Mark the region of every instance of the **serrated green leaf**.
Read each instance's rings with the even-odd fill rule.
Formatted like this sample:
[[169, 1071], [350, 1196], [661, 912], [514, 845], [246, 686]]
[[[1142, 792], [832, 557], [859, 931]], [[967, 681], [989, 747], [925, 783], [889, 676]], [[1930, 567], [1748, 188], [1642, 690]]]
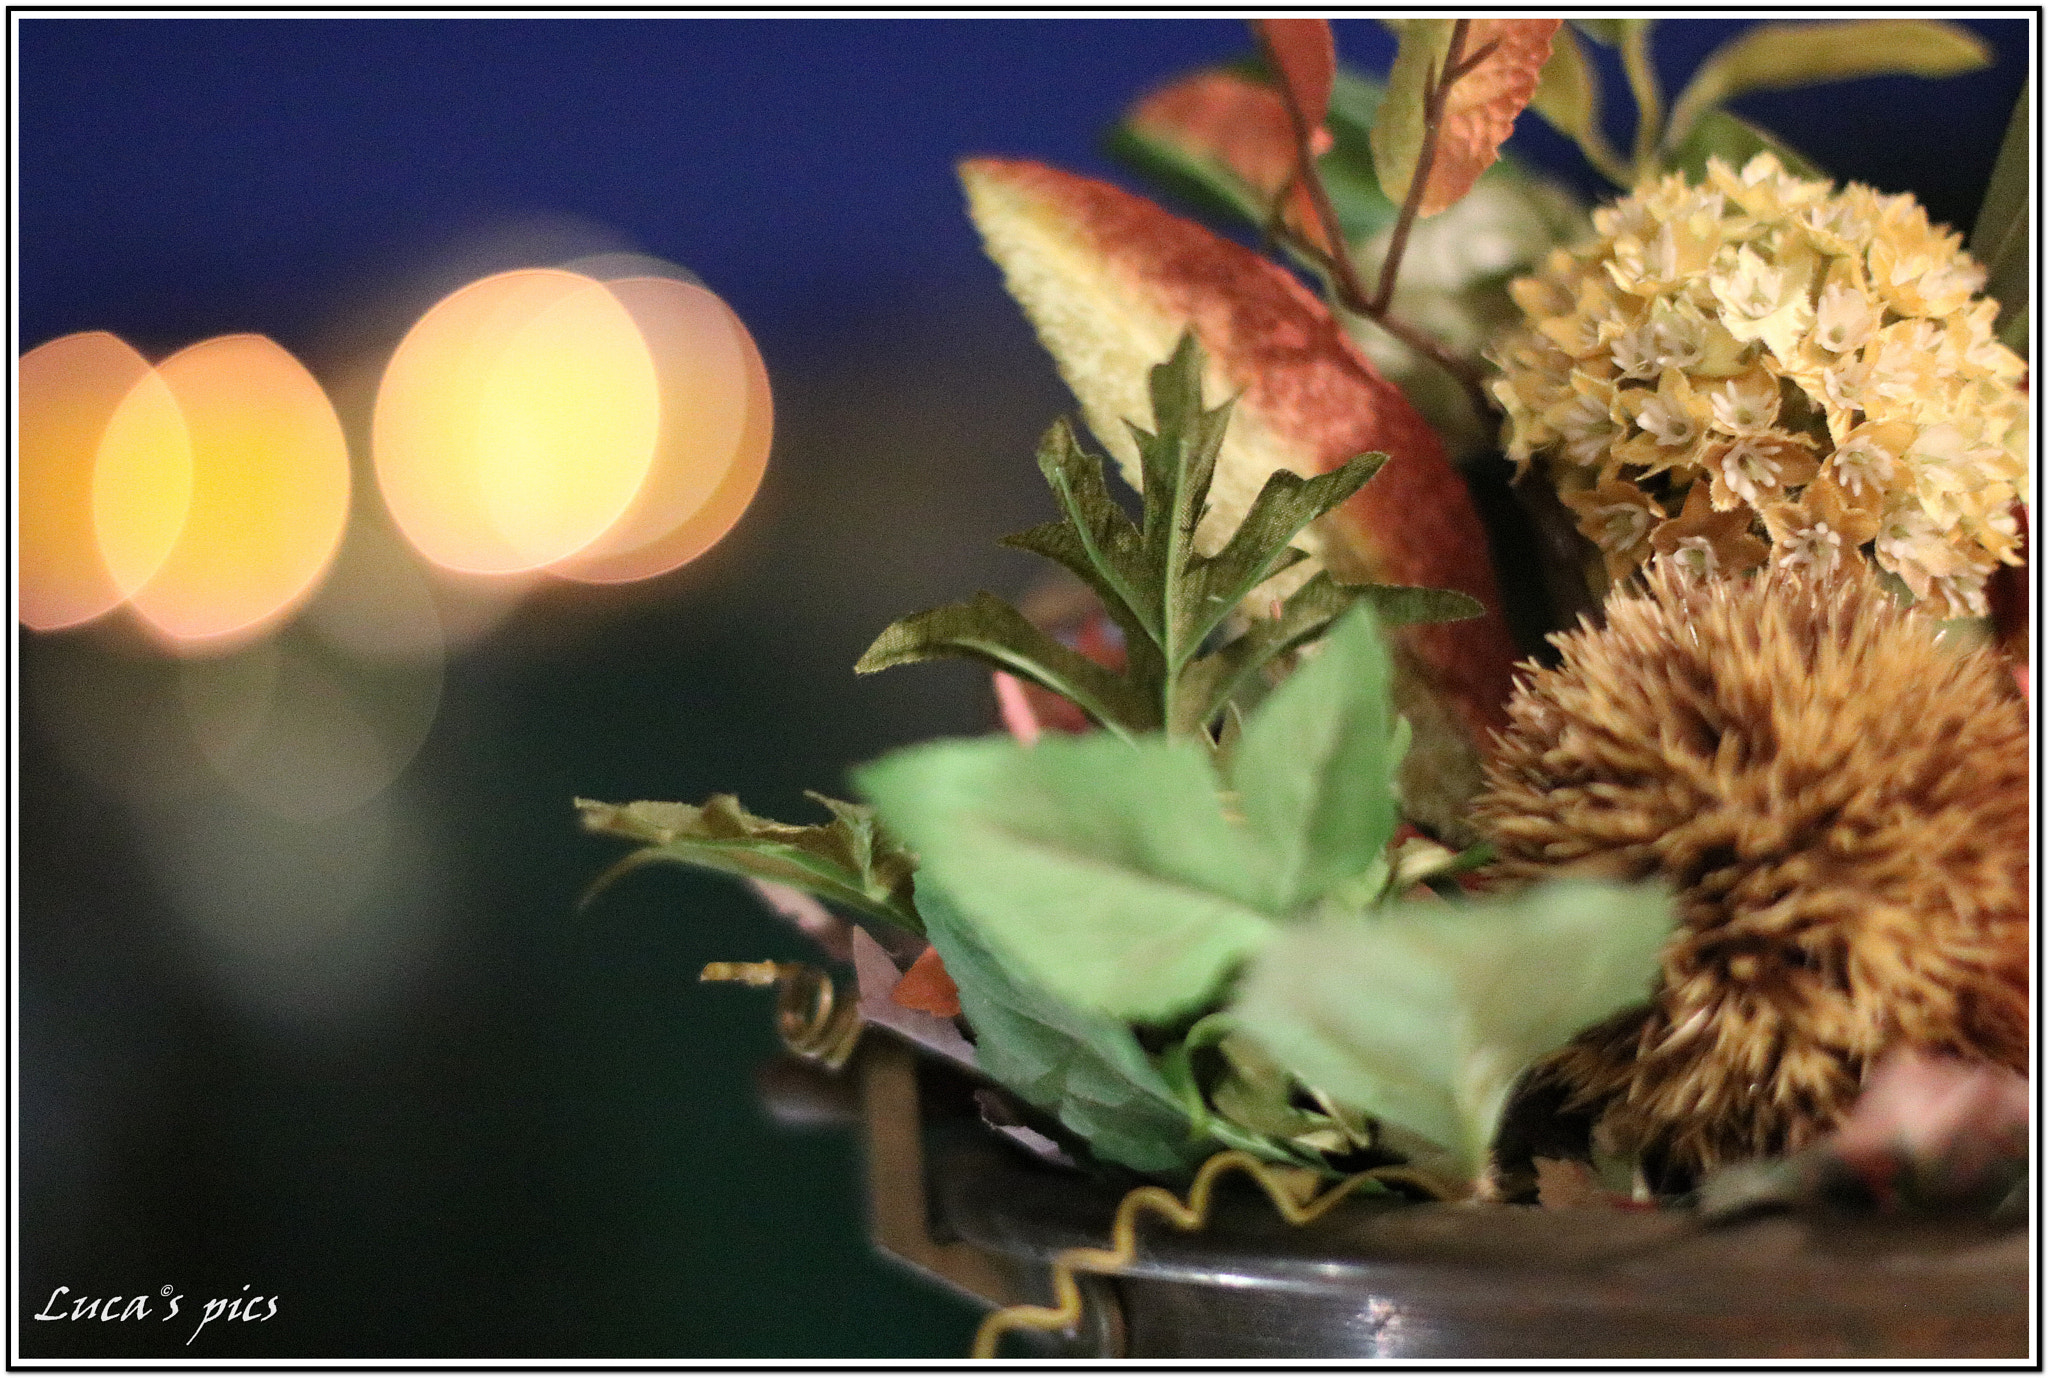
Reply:
[[1484, 604], [1458, 590], [1387, 584], [1343, 585], [1374, 609], [1383, 627], [1465, 620], [1485, 615]]
[[1338, 585], [1325, 570], [1319, 572], [1287, 599], [1278, 618], [1254, 620], [1248, 629], [1226, 645], [1192, 664], [1184, 679], [1179, 709], [1183, 715], [1177, 730], [1190, 731], [1215, 719], [1246, 680], [1277, 657], [1322, 634], [1357, 599], [1359, 586]]
[[1084, 1011], [1054, 997], [1041, 983], [1017, 974], [988, 945], [940, 887], [928, 885], [924, 899], [929, 935], [959, 991], [963, 1014], [976, 1035], [976, 1059], [982, 1070], [1086, 1139], [1096, 1155], [1143, 1172], [1165, 1172], [1190, 1167], [1215, 1149], [1214, 1141], [1191, 1134], [1191, 1124], [1174, 1091], [1123, 1021]]
[[914, 857], [879, 832], [872, 808], [811, 794], [835, 816], [828, 825], [789, 825], [750, 814], [732, 794], [715, 795], [702, 806], [648, 800], [621, 805], [576, 799], [585, 829], [645, 844], [606, 871], [590, 889], [593, 896], [624, 872], [655, 862], [670, 862], [789, 885], [916, 933], [924, 929], [913, 899]]
[[1165, 1021], [1213, 1000], [1223, 979], [1273, 932], [1273, 921], [1257, 907], [1270, 892], [1269, 863], [1242, 828], [1227, 820], [1206, 748], [1193, 741], [1149, 736], [1133, 743], [1095, 734], [1042, 740], [1028, 748], [1004, 738], [934, 743], [899, 751], [856, 772], [856, 779], [890, 828], [918, 852], [921, 876], [938, 885], [1014, 971], [1082, 1010], [1136, 1021]]
[[1059, 562], [1090, 585], [1130, 640], [1158, 639], [1159, 593], [1153, 573], [1146, 564], [1142, 533], [1108, 491], [1105, 458], [1086, 452], [1064, 417], [1049, 428], [1038, 449], [1038, 465], [1065, 516], [1065, 521], [1044, 524], [1001, 540], [1004, 545], [1031, 551]]
[[1192, 595], [1181, 609], [1188, 622], [1181, 632], [1184, 644], [1199, 645], [1255, 587], [1301, 557], [1288, 544], [1310, 524], [1346, 500], [1375, 475], [1388, 457], [1380, 451], [1359, 455], [1337, 469], [1308, 479], [1283, 469], [1271, 474], [1226, 545], [1215, 555], [1192, 562]]
[[1668, 898], [1658, 890], [1562, 881], [1510, 899], [1461, 904], [1415, 903], [1288, 928], [1256, 957], [1231, 1008], [1243, 1030], [1306, 1084], [1442, 1149], [1446, 1166], [1470, 1179], [1479, 1172], [1513, 1081], [1532, 1063], [1590, 1025], [1648, 997], [1672, 920]]
[[1803, 178], [1824, 179], [1828, 175], [1811, 161], [1768, 132], [1722, 109], [1704, 111], [1681, 143], [1666, 155], [1666, 166], [1695, 182], [1704, 180], [1709, 159], [1716, 156], [1738, 170], [1758, 152], [1772, 152], [1789, 173]]
[[1990, 49], [1980, 38], [1957, 25], [1930, 19], [1868, 19], [1860, 20], [1762, 24], [1740, 33], [1705, 58], [1674, 106], [1664, 138], [1668, 146], [1681, 145], [1699, 116], [1743, 94], [1881, 75], [1909, 75], [1935, 79], [1978, 69], [1990, 63]]
[[1121, 734], [1156, 726], [1156, 709], [1132, 692], [1122, 678], [1055, 640], [1002, 600], [982, 591], [969, 603], [947, 605], [901, 619], [883, 631], [855, 665], [856, 673], [869, 674], [898, 665], [951, 656], [966, 656], [1025, 678], [1073, 701], [1102, 724]]
[[1355, 607], [1335, 626], [1316, 656], [1263, 701], [1247, 723], [1231, 764], [1231, 781], [1249, 829], [1276, 863], [1270, 874], [1275, 887], [1267, 907], [1289, 914], [1337, 889], [1379, 860], [1399, 821], [1394, 786], [1396, 767], [1391, 663], [1371, 607]]
[[2027, 353], [2026, 319], [2031, 241], [2028, 207], [2031, 167], [2028, 136], [2032, 127], [2029, 90], [2023, 89], [2016, 103], [1969, 242], [1969, 251], [1987, 268], [1986, 292], [2000, 303], [1999, 339], [2023, 355]]

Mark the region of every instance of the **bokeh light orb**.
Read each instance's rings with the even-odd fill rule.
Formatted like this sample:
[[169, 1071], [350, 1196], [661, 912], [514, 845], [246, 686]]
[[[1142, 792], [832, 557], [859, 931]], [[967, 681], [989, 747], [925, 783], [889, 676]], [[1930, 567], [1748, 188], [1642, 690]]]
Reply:
[[759, 490], [772, 440], [773, 407], [766, 368], [750, 333], [723, 300], [701, 285], [668, 277], [636, 276], [610, 281], [608, 287], [634, 319], [657, 367], [662, 420], [657, 451], [643, 486], [628, 511], [590, 547], [550, 566], [551, 573], [583, 582], [614, 583], [650, 578], [677, 568], [710, 548], [731, 529]]
[[[293, 356], [268, 338], [244, 333], [202, 341], [163, 359], [154, 372], [174, 400], [191, 448], [191, 493], [183, 524], [167, 557], [128, 599], [134, 611], [157, 636], [179, 650], [213, 653], [241, 645], [279, 622], [311, 593], [339, 546], [348, 515], [350, 480], [346, 443], [338, 418], [319, 384]], [[135, 413], [139, 390], [124, 401], [103, 438], [95, 501], [109, 566], [120, 567], [113, 515], [138, 491], [123, 475], [147, 466], [146, 453], [160, 443], [159, 424]]]
[[184, 526], [193, 488], [192, 451], [182, 415], [167, 386], [138, 352], [112, 334], [95, 330], [54, 339], [21, 356], [17, 369], [18, 618], [36, 631], [53, 631], [91, 621], [114, 609], [161, 568]]
[[379, 488], [396, 523], [423, 556], [451, 570], [498, 575], [538, 569], [586, 548], [614, 525], [639, 493], [655, 455], [662, 413], [654, 360], [633, 317], [604, 283], [557, 269], [522, 269], [478, 280], [443, 299], [417, 322], [397, 348], [379, 386], [372, 426], [372, 452]]

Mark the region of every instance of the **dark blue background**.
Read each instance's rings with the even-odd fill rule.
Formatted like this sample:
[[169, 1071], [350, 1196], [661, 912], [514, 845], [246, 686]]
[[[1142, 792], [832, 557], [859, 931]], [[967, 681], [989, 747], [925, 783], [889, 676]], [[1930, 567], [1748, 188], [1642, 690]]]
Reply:
[[[910, 739], [979, 728], [988, 704], [973, 671], [922, 667], [856, 682], [846, 668], [890, 617], [988, 587], [1014, 592], [1031, 568], [991, 540], [1051, 514], [1027, 458], [1035, 434], [1067, 403], [962, 215], [952, 162], [976, 151], [1025, 155], [1100, 174], [1099, 132], [1152, 83], [1248, 48], [1234, 19], [358, 19], [23, 19], [19, 26], [19, 347], [81, 329], [111, 329], [151, 352], [242, 329], [274, 336], [320, 372], [354, 340], [391, 337], [448, 282], [445, 254], [512, 216], [573, 214], [699, 274], [754, 327], [777, 385], [777, 449], [760, 500], [731, 539], [689, 569], [635, 590], [543, 593], [495, 637], [456, 658], [434, 732], [403, 786], [431, 803], [445, 864], [433, 961], [341, 1032], [255, 1017], [210, 978], [141, 859], [145, 820], [71, 770], [29, 719], [21, 757], [22, 1275], [25, 1353], [166, 1355], [153, 1337], [28, 1323], [50, 1286], [129, 1293], [164, 1282], [282, 1294], [279, 1321], [214, 1341], [216, 1355], [949, 1355], [964, 1352], [972, 1314], [868, 1256], [850, 1139], [777, 1132], [757, 1112], [750, 1069], [773, 1049], [763, 1002], [693, 982], [704, 960], [800, 954], [800, 947], [726, 883], [679, 872], [638, 874], [580, 918], [574, 900], [615, 849], [574, 833], [571, 796], [689, 798], [732, 789], [762, 813], [806, 817], [803, 787], [839, 788], [846, 766]], [[1921, 194], [1937, 217], [1967, 228], [2027, 65], [2027, 22], [1968, 20], [1998, 46], [1997, 67], [1956, 81], [1880, 80], [1751, 99], [1739, 106], [1837, 174]], [[1671, 88], [1737, 20], [1665, 22], [1658, 50]], [[1526, 156], [1595, 191], [1574, 152], [1540, 127], [1517, 136]], [[1345, 57], [1380, 71], [1392, 45], [1371, 19], [1338, 23]], [[23, 636], [25, 666], [59, 639]]]

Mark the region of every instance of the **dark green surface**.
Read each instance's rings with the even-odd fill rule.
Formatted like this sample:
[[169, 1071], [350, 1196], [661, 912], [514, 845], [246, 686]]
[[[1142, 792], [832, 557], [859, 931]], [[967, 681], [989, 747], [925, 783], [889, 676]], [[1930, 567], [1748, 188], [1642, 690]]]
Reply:
[[[395, 789], [431, 873], [398, 898], [438, 933], [415, 970], [325, 1018], [256, 1001], [223, 979], [158, 880], [147, 838], [179, 817], [237, 808], [202, 778], [170, 803], [123, 803], [41, 726], [52, 706], [27, 693], [22, 781], [23, 1351], [27, 1357], [951, 1357], [966, 1352], [976, 1313], [869, 1250], [855, 1136], [776, 1128], [759, 1105], [753, 1073], [775, 1050], [768, 993], [696, 982], [706, 960], [808, 957], [807, 943], [730, 881], [663, 866], [629, 875], [580, 915], [575, 901], [623, 845], [578, 832], [572, 796], [695, 798], [730, 788], [766, 813], [809, 817], [804, 787], [843, 791], [848, 766], [925, 735], [979, 731], [991, 720], [985, 676], [965, 666], [918, 667], [860, 680], [850, 664], [895, 613], [985, 584], [1014, 592], [1031, 560], [994, 547], [995, 535], [1050, 515], [1030, 447], [1064, 398], [1022, 326], [991, 292], [987, 325], [961, 346], [958, 317], [894, 319], [791, 360], [768, 345], [780, 403], [777, 449], [762, 496], [735, 536], [694, 567], [642, 589], [546, 592], [451, 666], [433, 735]], [[33, 1323], [52, 1287], [132, 1297], [170, 1282], [185, 1296], [181, 1323]], [[204, 1297], [242, 1293], [281, 1297], [279, 1316], [261, 1325], [210, 1327], [189, 1350], [183, 1323]], [[58, 649], [60, 638], [27, 638], [23, 679]]]

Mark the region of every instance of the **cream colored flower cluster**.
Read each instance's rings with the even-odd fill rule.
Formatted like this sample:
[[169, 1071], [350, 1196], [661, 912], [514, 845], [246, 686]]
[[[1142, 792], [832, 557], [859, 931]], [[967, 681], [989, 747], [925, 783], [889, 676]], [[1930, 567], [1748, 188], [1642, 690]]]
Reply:
[[2015, 502], [2027, 500], [2026, 364], [1992, 336], [1997, 303], [1976, 297], [1984, 272], [1912, 197], [1795, 178], [1767, 153], [1737, 171], [1715, 159], [1699, 186], [1674, 174], [1594, 213], [1598, 239], [1587, 249], [1553, 252], [1543, 271], [1511, 287], [1527, 321], [1488, 354], [1504, 373], [1492, 386], [1507, 412], [1504, 443], [1520, 474], [1538, 456], [1615, 580], [1656, 554], [1701, 570], [1734, 572], [1770, 561], [1789, 567], [1826, 567], [1864, 548], [1940, 617], [1983, 614], [1985, 580], [1999, 561], [2018, 563]]

